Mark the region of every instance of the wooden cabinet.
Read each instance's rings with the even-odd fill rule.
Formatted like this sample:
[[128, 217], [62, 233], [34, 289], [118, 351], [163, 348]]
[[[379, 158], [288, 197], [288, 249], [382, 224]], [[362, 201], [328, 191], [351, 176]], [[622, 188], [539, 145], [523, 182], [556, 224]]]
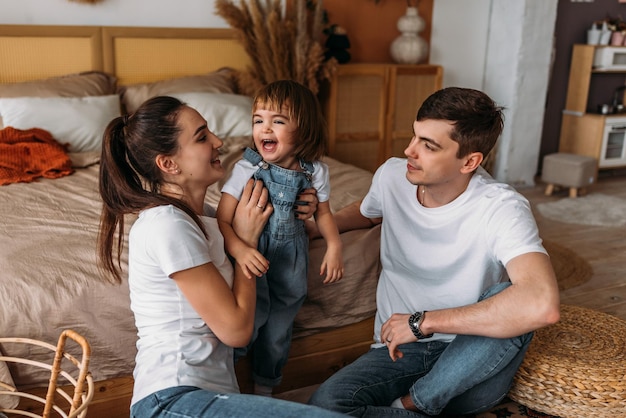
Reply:
[[[604, 46], [599, 46], [578, 44], [573, 47], [565, 109], [563, 113], [559, 144], [559, 152], [589, 156], [597, 159], [599, 169], [626, 166], [626, 113], [619, 113], [601, 114], [598, 110], [599, 103], [594, 101], [591, 96], [595, 89], [603, 89], [604, 103], [611, 104], [615, 89], [619, 95], [618, 100], [623, 103], [624, 99], [623, 91], [616, 90], [615, 87], [623, 86], [626, 73], [626, 66], [616, 67], [594, 67], [594, 57], [602, 54]], [[614, 86], [601, 84], [600, 78], [614, 78]], [[626, 47], [622, 48], [611, 47], [611, 49], [622, 49], [626, 54]]]
[[340, 66], [330, 83], [328, 96], [323, 99], [329, 127], [329, 142], [328, 153], [333, 158], [373, 171], [390, 156], [404, 156], [403, 151], [412, 137], [412, 125], [420, 105], [430, 94], [441, 88], [443, 71], [442, 67], [434, 65], [360, 64], [345, 64]]

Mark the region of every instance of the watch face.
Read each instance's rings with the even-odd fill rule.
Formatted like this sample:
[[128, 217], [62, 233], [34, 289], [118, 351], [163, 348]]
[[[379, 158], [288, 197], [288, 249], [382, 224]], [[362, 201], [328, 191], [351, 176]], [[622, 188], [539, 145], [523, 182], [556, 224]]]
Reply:
[[421, 316], [421, 312], [417, 312], [413, 314], [412, 314], [410, 318], [410, 323], [409, 323], [411, 328], [414, 333], [419, 333], [419, 324]]

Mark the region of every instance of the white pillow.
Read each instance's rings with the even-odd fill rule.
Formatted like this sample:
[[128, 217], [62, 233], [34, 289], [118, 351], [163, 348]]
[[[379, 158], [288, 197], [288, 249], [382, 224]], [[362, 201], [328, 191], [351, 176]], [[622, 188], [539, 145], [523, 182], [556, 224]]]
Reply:
[[0, 114], [5, 125], [24, 130], [32, 128], [39, 128], [48, 131], [60, 143], [69, 145], [69, 152], [80, 152], [100, 150], [104, 131], [108, 123], [114, 118], [120, 115], [120, 103], [118, 95], [107, 95], [103, 96], [69, 97], [32, 97], [0, 98]]
[[198, 111], [206, 120], [209, 129], [221, 139], [238, 136], [247, 136], [252, 135], [252, 98], [248, 96], [222, 93], [188, 92], [190, 93], [177, 93], [172, 95]]

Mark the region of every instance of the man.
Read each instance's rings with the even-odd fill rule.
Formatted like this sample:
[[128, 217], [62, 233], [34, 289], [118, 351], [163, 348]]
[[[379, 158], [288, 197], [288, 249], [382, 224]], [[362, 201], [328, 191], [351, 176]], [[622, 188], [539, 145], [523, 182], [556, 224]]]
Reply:
[[535, 330], [559, 321], [559, 293], [553, 269], [541, 241], [528, 201], [508, 185], [496, 182], [480, 165], [503, 130], [503, 111], [484, 93], [473, 89], [446, 88], [431, 95], [422, 105], [413, 124], [414, 136], [405, 151], [407, 159], [391, 158], [377, 170], [365, 199], [338, 212], [335, 217], [341, 231], [368, 227], [381, 222], [381, 271], [377, 292], [377, 309], [372, 350], [338, 372], [321, 385], [309, 403], [355, 416], [428, 416], [441, 414], [469, 414], [486, 410], [499, 403], [508, 391]]

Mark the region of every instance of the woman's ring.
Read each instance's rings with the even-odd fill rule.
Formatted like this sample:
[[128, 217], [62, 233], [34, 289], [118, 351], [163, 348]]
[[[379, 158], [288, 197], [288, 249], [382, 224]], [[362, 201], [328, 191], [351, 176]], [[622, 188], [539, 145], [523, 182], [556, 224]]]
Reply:
[[262, 206], [258, 204], [257, 203], [256, 207], [262, 209], [264, 209], [264, 206]]
[[391, 339], [387, 338], [386, 341], [389, 343], [391, 343]]

